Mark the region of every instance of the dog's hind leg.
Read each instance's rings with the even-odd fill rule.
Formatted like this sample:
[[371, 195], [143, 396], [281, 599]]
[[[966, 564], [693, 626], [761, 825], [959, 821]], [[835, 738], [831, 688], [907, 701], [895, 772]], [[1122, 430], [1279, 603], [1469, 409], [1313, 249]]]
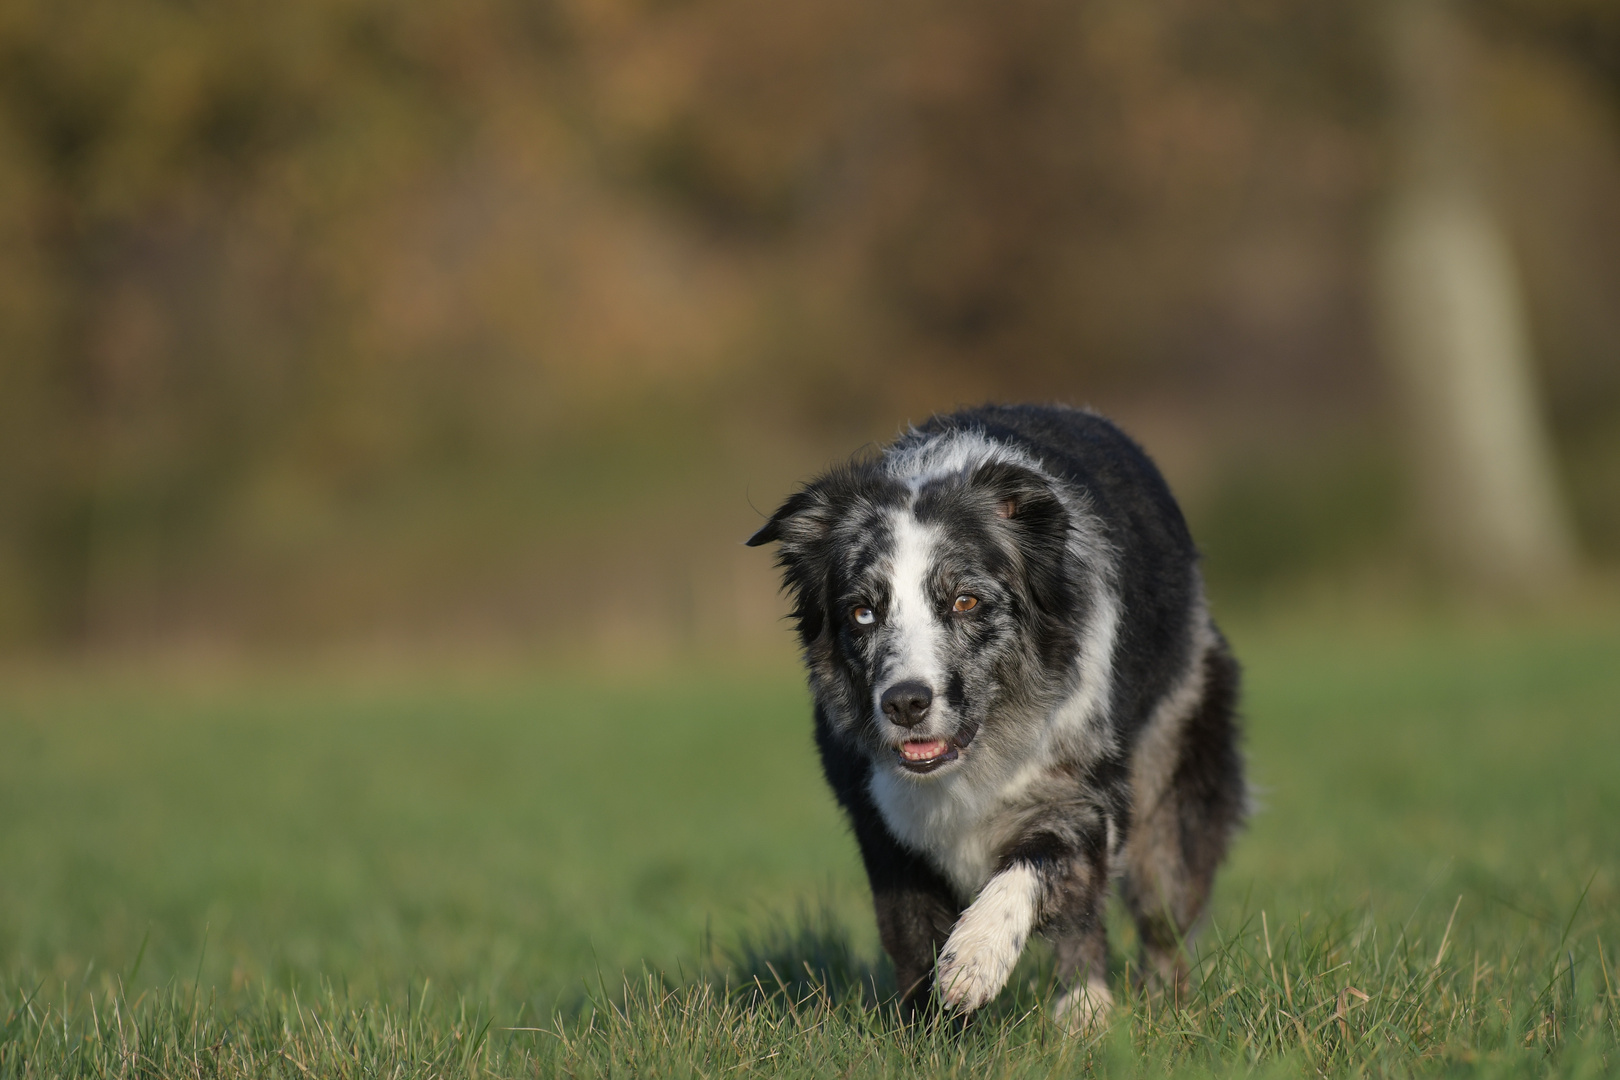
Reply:
[[1187, 962], [1183, 946], [1202, 912], [1231, 835], [1243, 818], [1246, 799], [1236, 714], [1239, 668], [1214, 628], [1210, 625], [1182, 683], [1163, 701], [1143, 733], [1133, 763], [1133, 823], [1123, 855], [1125, 867], [1121, 893], [1134, 918], [1141, 941], [1143, 975], [1179, 993], [1187, 979]]

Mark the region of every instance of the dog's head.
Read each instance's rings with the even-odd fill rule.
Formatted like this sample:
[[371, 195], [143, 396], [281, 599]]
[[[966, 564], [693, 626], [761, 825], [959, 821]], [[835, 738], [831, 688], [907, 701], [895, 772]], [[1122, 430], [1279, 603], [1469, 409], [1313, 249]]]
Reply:
[[817, 697], [837, 735], [862, 747], [877, 764], [917, 776], [955, 771], [992, 746], [1019, 737], [1001, 729], [1056, 700], [1072, 671], [1084, 595], [1070, 540], [1071, 514], [1049, 476], [1019, 463], [993, 459], [921, 481], [896, 476], [879, 461], [832, 470], [789, 498], [747, 544], [780, 543], [779, 558]]

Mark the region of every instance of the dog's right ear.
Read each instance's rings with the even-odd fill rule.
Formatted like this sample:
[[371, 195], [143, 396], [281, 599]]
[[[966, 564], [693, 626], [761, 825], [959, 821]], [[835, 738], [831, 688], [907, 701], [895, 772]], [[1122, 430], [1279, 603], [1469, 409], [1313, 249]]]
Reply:
[[820, 639], [827, 624], [824, 595], [827, 572], [824, 552], [818, 542], [830, 532], [837, 514], [827, 481], [824, 477], [788, 497], [768, 521], [744, 543], [752, 547], [780, 541], [776, 563], [782, 569], [784, 586], [793, 598], [793, 616], [801, 640], [807, 649]]
[[828, 501], [823, 492], [812, 486], [790, 495], [764, 525], [745, 541], [746, 546], [755, 547], [780, 540], [800, 538], [797, 534], [822, 529], [825, 523], [822, 519], [828, 507]]
[[755, 547], [780, 540], [784, 523], [793, 516], [808, 509], [814, 500], [807, 488], [792, 495], [779, 507], [767, 522], [745, 541], [746, 546]]

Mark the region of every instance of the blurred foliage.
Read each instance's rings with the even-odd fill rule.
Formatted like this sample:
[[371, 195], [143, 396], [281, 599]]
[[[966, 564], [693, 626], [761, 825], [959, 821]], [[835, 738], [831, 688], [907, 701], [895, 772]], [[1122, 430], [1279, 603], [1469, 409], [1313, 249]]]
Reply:
[[[1239, 590], [1364, 561], [1399, 538], [1399, 476], [1361, 466], [1381, 445], [1384, 407], [1362, 285], [1365, 232], [1384, 179], [1382, 68], [1373, 9], [1349, 3], [980, 3], [763, 7], [740, 0], [189, 3], [13, 0], [0, 13], [0, 636], [7, 646], [122, 645], [170, 639], [283, 643], [369, 635], [501, 637], [604, 644], [757, 635], [775, 620], [769, 575], [732, 545], [796, 477], [929, 411], [984, 398], [1067, 399], [1118, 414], [1162, 460]], [[1620, 552], [1619, 198], [1613, 12], [1589, 0], [1474, 0], [1490, 61], [1501, 187], [1522, 248], [1557, 432], [1590, 546]], [[1272, 462], [1320, 461], [1313, 479]]]
[[1549, 46], [1588, 69], [1592, 75], [1606, 84], [1606, 91], [1615, 102], [1620, 103], [1620, 10], [1606, 0], [1471, 0], [1470, 7], [1482, 17], [1487, 27], [1506, 38], [1524, 36]]

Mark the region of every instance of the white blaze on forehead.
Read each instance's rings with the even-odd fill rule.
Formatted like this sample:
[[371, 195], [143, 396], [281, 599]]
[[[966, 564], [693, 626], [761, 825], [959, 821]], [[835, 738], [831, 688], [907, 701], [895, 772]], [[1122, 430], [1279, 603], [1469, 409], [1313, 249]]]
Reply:
[[940, 684], [938, 650], [941, 626], [927, 588], [939, 540], [938, 529], [920, 522], [908, 508], [892, 515], [894, 541], [889, 620], [892, 636], [892, 649], [876, 689], [879, 694], [898, 680], [920, 680], [937, 692]]

